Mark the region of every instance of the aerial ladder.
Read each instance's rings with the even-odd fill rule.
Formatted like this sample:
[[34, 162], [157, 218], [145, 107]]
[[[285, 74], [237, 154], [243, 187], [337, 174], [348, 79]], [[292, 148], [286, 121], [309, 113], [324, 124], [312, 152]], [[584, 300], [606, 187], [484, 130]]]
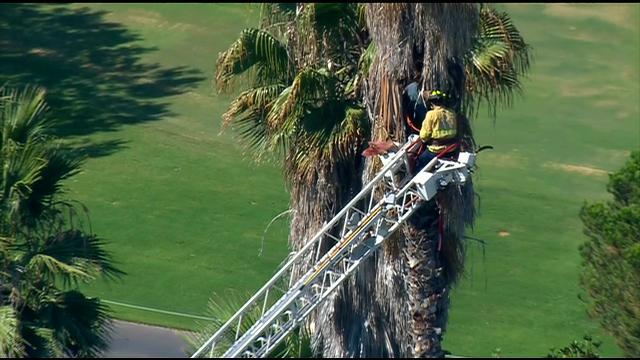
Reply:
[[[382, 168], [370, 182], [305, 244], [299, 251], [291, 254], [290, 258], [262, 288], [252, 297], [190, 357], [266, 357], [319, 305], [370, 256], [378, 250], [386, 239], [406, 221], [421, 204], [434, 198], [439, 191], [450, 184], [463, 185], [468, 179], [475, 164], [475, 153], [460, 152], [456, 160], [446, 160], [439, 157], [435, 158], [416, 174], [412, 175], [409, 157], [409, 151], [418, 139], [413, 134], [404, 145], [396, 144], [397, 151], [391, 151], [380, 156]], [[314, 266], [309, 267], [309, 261], [312, 257]]]

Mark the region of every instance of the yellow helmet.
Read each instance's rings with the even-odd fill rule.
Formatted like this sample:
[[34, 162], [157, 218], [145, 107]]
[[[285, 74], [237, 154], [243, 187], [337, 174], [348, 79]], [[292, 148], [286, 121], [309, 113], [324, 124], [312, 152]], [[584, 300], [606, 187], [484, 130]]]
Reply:
[[449, 95], [439, 90], [433, 90], [429, 93], [428, 100], [445, 100], [449, 98]]

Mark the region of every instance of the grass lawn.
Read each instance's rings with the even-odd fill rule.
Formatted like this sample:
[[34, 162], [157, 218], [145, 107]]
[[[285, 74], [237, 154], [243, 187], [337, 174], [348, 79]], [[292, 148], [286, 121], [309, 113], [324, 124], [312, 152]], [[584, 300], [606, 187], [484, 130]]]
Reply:
[[[0, 84], [39, 84], [47, 87], [54, 116], [61, 120], [55, 131], [89, 156], [82, 173], [69, 181], [69, 196], [84, 203], [90, 210], [93, 231], [109, 241], [109, 248], [127, 276], [115, 283], [100, 282], [84, 288], [89, 294], [113, 301], [202, 316], [207, 300], [213, 292], [254, 291], [268, 279], [286, 254], [287, 222], [279, 220], [266, 233], [263, 256], [258, 256], [264, 229], [272, 218], [288, 208], [288, 196], [278, 167], [272, 164], [254, 164], [229, 133], [219, 135], [221, 115], [230, 98], [216, 95], [211, 86], [217, 53], [234, 41], [242, 28], [256, 24], [259, 8], [248, 4], [128, 4], [4, 5], [0, 5]], [[578, 299], [579, 245], [584, 239], [578, 214], [582, 202], [606, 199], [607, 172], [618, 170], [633, 149], [640, 148], [640, 5], [514, 4], [504, 5], [533, 49], [535, 57], [530, 78], [524, 82], [525, 96], [511, 109], [500, 112], [495, 126], [483, 111], [473, 124], [479, 144], [492, 144], [496, 150], [481, 153], [475, 182], [482, 201], [479, 219], [473, 235], [487, 241], [484, 257], [477, 244], [469, 244], [469, 274], [454, 291], [445, 347], [454, 354], [487, 356], [500, 347], [502, 355], [543, 356], [550, 347], [561, 347], [587, 333], [604, 340], [603, 355], [621, 355], [611, 338], [601, 333], [597, 323], [587, 318], [584, 304]], [[193, 329], [194, 319], [113, 306], [117, 318], [180, 328]]]

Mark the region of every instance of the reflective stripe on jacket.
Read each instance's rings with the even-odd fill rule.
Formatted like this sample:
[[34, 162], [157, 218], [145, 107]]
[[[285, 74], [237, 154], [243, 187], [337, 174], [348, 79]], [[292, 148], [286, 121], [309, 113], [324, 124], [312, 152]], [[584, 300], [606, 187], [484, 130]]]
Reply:
[[[420, 133], [420, 137], [423, 141], [428, 143], [432, 139], [440, 141], [455, 138], [457, 134], [457, 123], [456, 114], [452, 111], [444, 107], [436, 106], [435, 108], [427, 113], [424, 121], [423, 121]], [[429, 145], [428, 148], [430, 152], [438, 152], [446, 148], [446, 145]]]

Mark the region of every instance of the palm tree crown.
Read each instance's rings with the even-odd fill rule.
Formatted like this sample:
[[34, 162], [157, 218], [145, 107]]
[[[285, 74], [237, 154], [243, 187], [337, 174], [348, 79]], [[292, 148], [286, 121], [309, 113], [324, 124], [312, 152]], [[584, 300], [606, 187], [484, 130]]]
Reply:
[[121, 275], [104, 249], [104, 241], [83, 230], [82, 212], [78, 210], [78, 205], [62, 198], [64, 180], [78, 173], [81, 160], [64, 150], [46, 132], [52, 124], [46, 115], [45, 92], [37, 88], [27, 88], [23, 91], [0, 89], [0, 210], [0, 356], [95, 356], [107, 346], [108, 332], [107, 308], [97, 299], [86, 297], [74, 288], [80, 283], [94, 280], [97, 276], [114, 277]]

